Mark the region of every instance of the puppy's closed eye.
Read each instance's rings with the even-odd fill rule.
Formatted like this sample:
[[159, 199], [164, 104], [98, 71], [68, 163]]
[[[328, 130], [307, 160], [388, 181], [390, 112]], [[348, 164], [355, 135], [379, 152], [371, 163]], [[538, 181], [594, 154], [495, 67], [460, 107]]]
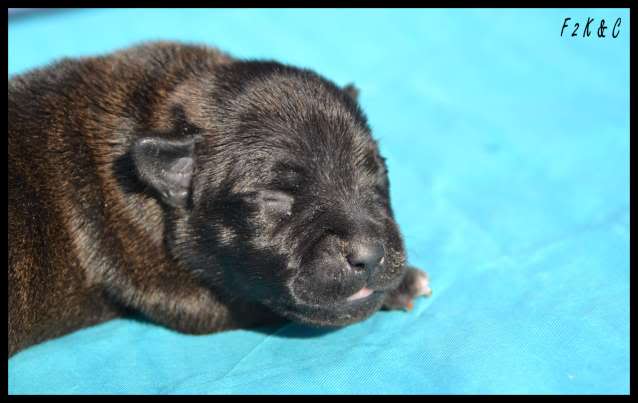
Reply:
[[266, 190], [262, 190], [257, 193], [257, 200], [267, 213], [290, 215], [292, 214], [292, 206], [295, 199], [290, 194], [280, 191]]

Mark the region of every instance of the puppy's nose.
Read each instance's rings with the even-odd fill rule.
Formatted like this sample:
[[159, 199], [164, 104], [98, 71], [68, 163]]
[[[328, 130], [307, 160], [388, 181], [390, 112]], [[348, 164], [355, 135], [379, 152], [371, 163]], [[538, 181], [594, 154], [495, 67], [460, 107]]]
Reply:
[[350, 245], [350, 251], [347, 258], [350, 267], [356, 270], [372, 270], [380, 263], [384, 256], [384, 248], [380, 243], [366, 242], [357, 242]]

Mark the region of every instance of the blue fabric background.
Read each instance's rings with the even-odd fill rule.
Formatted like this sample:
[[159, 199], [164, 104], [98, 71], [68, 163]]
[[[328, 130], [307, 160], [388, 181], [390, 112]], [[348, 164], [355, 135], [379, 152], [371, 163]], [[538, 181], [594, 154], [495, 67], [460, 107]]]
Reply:
[[[273, 59], [314, 69], [342, 86], [352, 81], [361, 88], [361, 102], [389, 165], [393, 203], [412, 263], [427, 270], [432, 277], [433, 297], [418, 300], [412, 312], [381, 312], [364, 322], [324, 335], [293, 324], [259, 331], [237, 331], [205, 336], [189, 336], [131, 320], [115, 320], [27, 349], [9, 360], [9, 393], [629, 393], [629, 15], [628, 10], [126, 10], [54, 11], [9, 21], [9, 74], [17, 73], [64, 56], [81, 56], [111, 51], [143, 40], [170, 39], [209, 43], [240, 57]], [[610, 27], [619, 16], [623, 18], [619, 38], [570, 38], [571, 28], [559, 37], [565, 16], [584, 25], [588, 16], [605, 19]]]

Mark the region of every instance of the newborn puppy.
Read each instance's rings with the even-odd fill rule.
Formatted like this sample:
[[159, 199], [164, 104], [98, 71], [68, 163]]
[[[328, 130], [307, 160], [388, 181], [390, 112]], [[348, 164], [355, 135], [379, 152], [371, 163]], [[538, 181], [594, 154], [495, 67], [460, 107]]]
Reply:
[[410, 308], [413, 297], [430, 294], [426, 273], [407, 267], [401, 236], [390, 206], [387, 169], [356, 99], [355, 87], [340, 88], [313, 72], [267, 61], [240, 61], [211, 48], [156, 41], [101, 57], [70, 59], [11, 78], [8, 91], [9, 223], [9, 355], [32, 344], [130, 312], [185, 333], [204, 333], [265, 324], [288, 319], [313, 326], [337, 327], [363, 320], [381, 308], [393, 309]]

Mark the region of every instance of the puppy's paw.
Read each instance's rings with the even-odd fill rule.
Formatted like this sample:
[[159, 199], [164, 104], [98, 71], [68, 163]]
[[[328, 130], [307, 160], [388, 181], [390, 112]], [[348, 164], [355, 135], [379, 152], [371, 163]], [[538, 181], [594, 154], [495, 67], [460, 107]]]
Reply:
[[429, 283], [429, 278], [426, 272], [410, 267], [408, 267], [407, 272], [402, 282], [398, 288], [387, 295], [382, 309], [389, 310], [398, 310], [396, 309], [409, 310], [413, 308], [413, 299], [423, 295], [424, 296], [429, 297], [432, 293]]

